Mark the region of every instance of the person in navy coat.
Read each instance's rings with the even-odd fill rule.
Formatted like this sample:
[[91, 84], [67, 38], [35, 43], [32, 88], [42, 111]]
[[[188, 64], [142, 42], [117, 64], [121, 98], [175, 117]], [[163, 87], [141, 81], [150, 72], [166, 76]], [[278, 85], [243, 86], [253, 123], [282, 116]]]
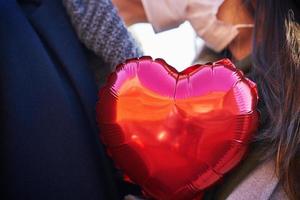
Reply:
[[97, 99], [97, 89], [95, 80], [90, 68], [90, 63], [92, 55], [78, 40], [63, 6], [61, 0], [0, 0], [0, 143], [1, 152], [0, 163], [0, 200], [58, 200], [62, 199], [81, 200], [121, 199], [125, 193], [134, 193], [129, 186], [117, 179], [117, 174], [107, 156], [104, 148], [98, 138], [98, 132], [95, 117], [95, 107]]

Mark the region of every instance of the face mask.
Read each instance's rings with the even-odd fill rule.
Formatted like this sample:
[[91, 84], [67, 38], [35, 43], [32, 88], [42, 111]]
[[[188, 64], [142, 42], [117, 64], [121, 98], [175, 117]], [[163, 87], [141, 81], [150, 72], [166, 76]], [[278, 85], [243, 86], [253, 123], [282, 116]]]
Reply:
[[238, 34], [240, 28], [251, 28], [255, 26], [252, 24], [240, 24], [234, 25], [226, 23], [217, 19], [217, 13], [219, 8], [224, 1], [225, 0], [190, 0], [187, 13], [187, 19], [188, 19], [200, 38], [203, 39], [207, 46], [217, 52], [221, 51], [228, 46], [231, 42]]

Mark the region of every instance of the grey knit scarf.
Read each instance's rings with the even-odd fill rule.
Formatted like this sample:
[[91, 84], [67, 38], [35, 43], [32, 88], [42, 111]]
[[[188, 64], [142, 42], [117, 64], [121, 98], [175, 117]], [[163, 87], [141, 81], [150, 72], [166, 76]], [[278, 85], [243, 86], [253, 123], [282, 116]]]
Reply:
[[117, 11], [110, 0], [62, 0], [77, 34], [82, 43], [89, 49], [93, 51], [96, 55], [100, 56], [106, 64], [113, 69], [118, 64], [130, 58], [142, 56], [142, 52], [125, 26], [123, 21], [118, 15]]

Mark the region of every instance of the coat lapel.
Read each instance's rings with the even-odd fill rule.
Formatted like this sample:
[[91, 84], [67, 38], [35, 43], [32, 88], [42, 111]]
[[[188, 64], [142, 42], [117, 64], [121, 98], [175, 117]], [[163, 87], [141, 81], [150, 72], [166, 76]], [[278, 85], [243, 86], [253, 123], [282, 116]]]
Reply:
[[[68, 81], [78, 96], [80, 101], [90, 120], [95, 121], [95, 116], [94, 111], [96, 99], [96, 85], [88, 65], [86, 58], [86, 52], [82, 45], [79, 42], [62, 4], [62, 0], [43, 0], [37, 8], [33, 12], [29, 12], [28, 17], [33, 27], [39, 35], [49, 54], [63, 75], [67, 77]], [[43, 22], [47, 21], [47, 23]]]

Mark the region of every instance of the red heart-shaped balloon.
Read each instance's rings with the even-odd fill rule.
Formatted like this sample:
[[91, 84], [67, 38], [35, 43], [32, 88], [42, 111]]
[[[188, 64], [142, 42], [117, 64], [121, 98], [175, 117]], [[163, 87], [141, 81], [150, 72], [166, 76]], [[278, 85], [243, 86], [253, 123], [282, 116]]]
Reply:
[[192, 66], [180, 73], [160, 59], [153, 60], [149, 57], [143, 57], [139, 59], [132, 59], [121, 65], [117, 69], [109, 78], [107, 84], [99, 93], [99, 101], [97, 107], [97, 114], [99, 126], [101, 131], [100, 135], [110, 154], [119, 168], [121, 168], [130, 179], [141, 186], [148, 195], [156, 199], [193, 199], [202, 194], [203, 190], [215, 183], [227, 172], [237, 165], [245, 154], [249, 142], [257, 127], [258, 115], [256, 108], [258, 96], [255, 84], [243, 76], [242, 72], [236, 69], [228, 59], [209, 64]]

